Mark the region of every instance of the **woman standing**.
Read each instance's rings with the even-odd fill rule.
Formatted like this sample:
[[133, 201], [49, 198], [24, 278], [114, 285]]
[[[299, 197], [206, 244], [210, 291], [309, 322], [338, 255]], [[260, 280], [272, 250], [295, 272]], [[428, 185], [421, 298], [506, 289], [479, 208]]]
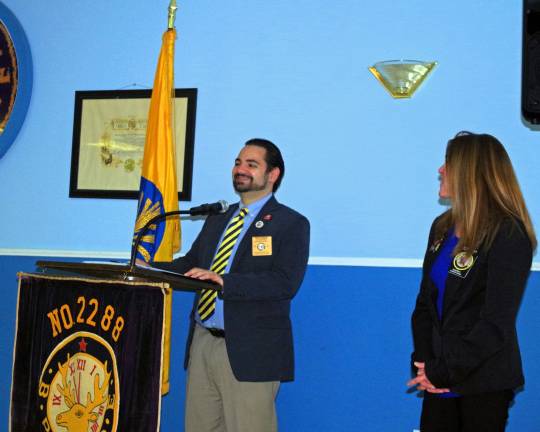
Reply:
[[530, 270], [536, 238], [527, 209], [508, 155], [500, 142], [491, 135], [461, 132], [448, 142], [444, 166], [440, 167], [440, 197], [451, 201], [451, 208], [433, 221], [423, 265], [423, 277], [412, 320], [414, 347], [412, 359], [417, 375], [407, 384], [425, 391], [421, 419], [421, 432], [504, 431], [514, 389], [524, 383], [515, 323], [518, 310]]

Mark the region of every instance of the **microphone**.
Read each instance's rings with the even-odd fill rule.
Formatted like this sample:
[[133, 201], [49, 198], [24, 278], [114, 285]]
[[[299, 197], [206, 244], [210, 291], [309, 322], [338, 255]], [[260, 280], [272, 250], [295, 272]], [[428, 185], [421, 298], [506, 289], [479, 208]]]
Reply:
[[203, 204], [189, 209], [189, 213], [191, 216], [204, 215], [208, 215], [215, 214], [224, 213], [229, 209], [229, 204], [223, 200], [213, 203], [207, 204]]

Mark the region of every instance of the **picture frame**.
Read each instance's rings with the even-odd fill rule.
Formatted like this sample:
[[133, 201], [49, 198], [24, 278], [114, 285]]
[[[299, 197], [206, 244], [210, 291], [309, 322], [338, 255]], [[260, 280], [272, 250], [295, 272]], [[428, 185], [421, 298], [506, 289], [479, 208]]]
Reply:
[[[75, 91], [74, 121], [69, 196], [76, 198], [138, 199], [140, 180], [148, 114], [152, 89], [147, 89], [121, 90]], [[184, 201], [191, 200], [197, 88], [174, 89], [174, 130], [175, 134], [178, 184], [178, 199]]]

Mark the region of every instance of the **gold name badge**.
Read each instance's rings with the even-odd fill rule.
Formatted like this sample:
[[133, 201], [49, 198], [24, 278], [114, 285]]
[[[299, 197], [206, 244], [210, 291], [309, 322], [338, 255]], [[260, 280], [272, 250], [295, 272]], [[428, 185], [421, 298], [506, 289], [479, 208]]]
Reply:
[[252, 256], [272, 256], [272, 236], [252, 236]]

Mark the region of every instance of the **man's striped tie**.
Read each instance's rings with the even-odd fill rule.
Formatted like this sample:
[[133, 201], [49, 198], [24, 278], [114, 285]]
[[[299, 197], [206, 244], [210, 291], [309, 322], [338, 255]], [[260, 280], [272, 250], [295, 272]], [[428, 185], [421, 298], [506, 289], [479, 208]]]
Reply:
[[[248, 208], [242, 208], [237, 216], [232, 219], [227, 227], [219, 247], [213, 260], [210, 270], [220, 275], [224, 274], [226, 268], [234, 246], [243, 227], [244, 219], [248, 212]], [[210, 318], [214, 314], [217, 294], [217, 291], [209, 290], [203, 290], [198, 303], [197, 310], [200, 317], [203, 322]]]

